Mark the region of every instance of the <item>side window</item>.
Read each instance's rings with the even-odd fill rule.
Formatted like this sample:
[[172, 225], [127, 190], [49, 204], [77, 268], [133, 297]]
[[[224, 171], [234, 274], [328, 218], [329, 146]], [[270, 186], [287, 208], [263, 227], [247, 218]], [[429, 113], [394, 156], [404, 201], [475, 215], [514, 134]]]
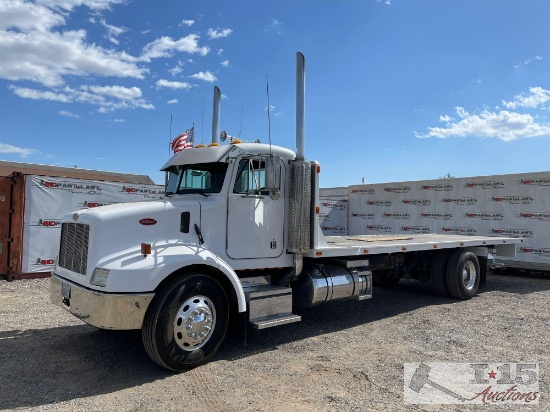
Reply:
[[265, 185], [265, 177], [266, 167], [264, 158], [260, 157], [259, 159], [244, 159], [239, 162], [239, 165], [233, 193], [252, 194], [260, 194]]

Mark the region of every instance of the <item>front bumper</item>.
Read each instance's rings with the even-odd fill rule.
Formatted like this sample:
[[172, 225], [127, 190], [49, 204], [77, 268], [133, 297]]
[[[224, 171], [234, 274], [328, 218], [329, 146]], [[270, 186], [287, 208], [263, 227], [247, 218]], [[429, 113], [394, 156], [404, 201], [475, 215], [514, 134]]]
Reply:
[[[50, 288], [50, 299], [52, 303], [68, 311], [81, 320], [98, 328], [120, 330], [141, 329], [146, 310], [154, 296], [154, 293], [134, 294], [116, 294], [104, 293], [89, 289], [64, 279], [52, 273]], [[63, 284], [67, 285], [63, 289]]]

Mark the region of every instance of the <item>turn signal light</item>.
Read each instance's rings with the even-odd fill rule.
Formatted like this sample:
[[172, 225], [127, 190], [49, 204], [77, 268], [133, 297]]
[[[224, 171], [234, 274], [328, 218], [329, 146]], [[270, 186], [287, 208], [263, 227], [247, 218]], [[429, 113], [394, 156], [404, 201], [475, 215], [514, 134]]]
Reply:
[[151, 254], [151, 244], [145, 243], [141, 243], [141, 254], [145, 256]]

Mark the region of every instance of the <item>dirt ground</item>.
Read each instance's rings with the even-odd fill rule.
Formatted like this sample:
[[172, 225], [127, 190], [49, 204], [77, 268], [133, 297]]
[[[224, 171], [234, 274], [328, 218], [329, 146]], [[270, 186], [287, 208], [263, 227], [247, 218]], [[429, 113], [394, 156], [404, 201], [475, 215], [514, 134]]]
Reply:
[[[549, 410], [550, 381], [548, 377], [550, 361], [550, 276], [528, 276], [513, 273], [489, 275], [487, 287], [471, 301], [460, 301], [436, 296], [416, 283], [406, 282], [391, 290], [374, 288], [374, 298], [361, 302], [351, 301], [331, 304], [302, 313], [302, 322], [261, 331], [249, 330], [246, 346], [237, 336], [229, 336], [213, 360], [201, 367], [185, 373], [173, 374], [161, 369], [148, 358], [142, 345], [139, 331], [124, 332], [102, 331], [83, 323], [49, 302], [49, 280], [0, 281], [0, 410], [73, 411], [87, 410], [126, 411], [397, 411], [474, 410], [472, 406], [411, 405], [404, 402], [403, 387], [403, 365], [407, 362], [464, 362], [468, 363], [519, 362], [539, 363], [541, 402], [521, 410]], [[492, 405], [487, 410], [513, 410], [514, 407], [500, 407]]]

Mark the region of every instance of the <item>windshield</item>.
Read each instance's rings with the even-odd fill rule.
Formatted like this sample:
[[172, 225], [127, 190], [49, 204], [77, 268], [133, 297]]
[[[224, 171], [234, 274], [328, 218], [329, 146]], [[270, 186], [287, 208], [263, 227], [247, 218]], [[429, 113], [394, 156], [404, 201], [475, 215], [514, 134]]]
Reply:
[[209, 163], [179, 166], [176, 168], [171, 168], [167, 191], [169, 193], [181, 194], [192, 193], [217, 193], [221, 192], [228, 165], [227, 163], [215, 162]]

